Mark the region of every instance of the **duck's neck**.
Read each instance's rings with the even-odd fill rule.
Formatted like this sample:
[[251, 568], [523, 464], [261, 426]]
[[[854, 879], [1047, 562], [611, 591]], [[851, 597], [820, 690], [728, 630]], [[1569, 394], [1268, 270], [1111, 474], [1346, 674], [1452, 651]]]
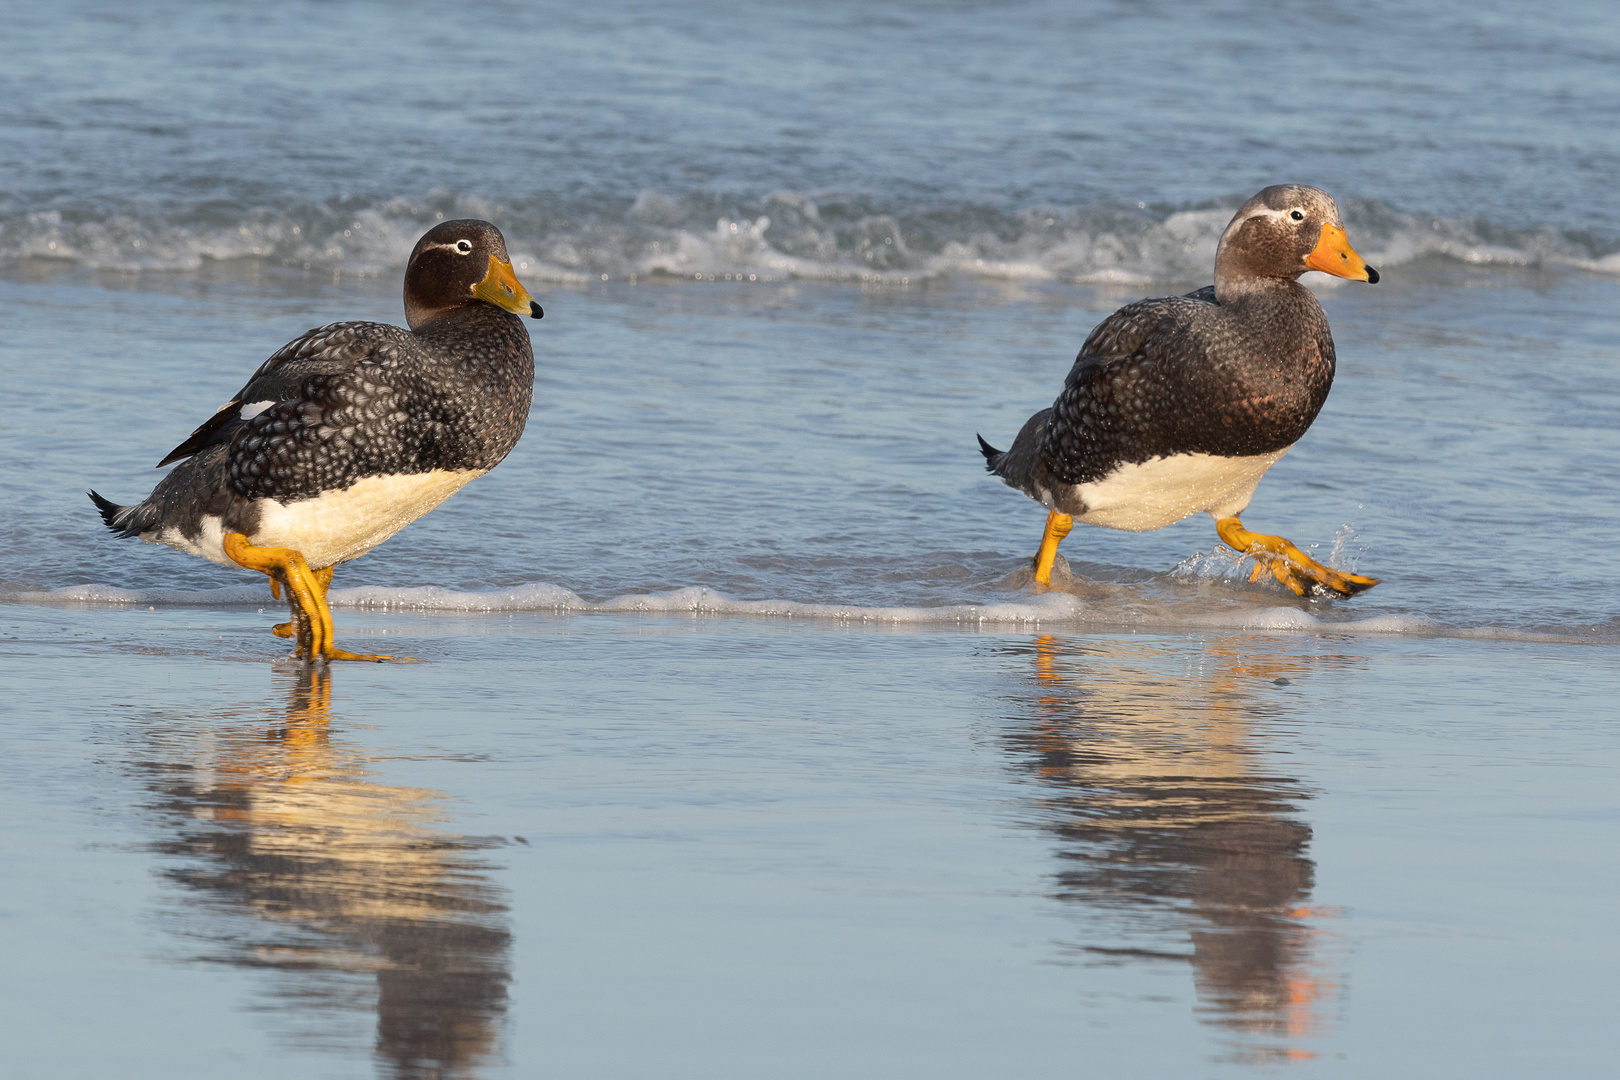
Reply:
[[1311, 291], [1291, 278], [1242, 276], [1224, 281], [1218, 277], [1216, 283], [1217, 304], [1230, 331], [1257, 353], [1274, 356], [1293, 355], [1312, 341], [1319, 341], [1326, 335], [1326, 319], [1319, 302]]
[[413, 314], [416, 318], [408, 318], [408, 324], [412, 332], [422, 339], [458, 339], [474, 333], [509, 332], [515, 326], [520, 332], [523, 328], [520, 318], [481, 301], [424, 312], [420, 309], [413, 313], [408, 309], [408, 317]]
[[1218, 259], [1214, 284], [1217, 302], [1223, 306], [1247, 302], [1275, 303], [1297, 298], [1302, 294], [1309, 296], [1309, 291], [1298, 283], [1297, 278], [1256, 275], [1235, 267], [1225, 266]]

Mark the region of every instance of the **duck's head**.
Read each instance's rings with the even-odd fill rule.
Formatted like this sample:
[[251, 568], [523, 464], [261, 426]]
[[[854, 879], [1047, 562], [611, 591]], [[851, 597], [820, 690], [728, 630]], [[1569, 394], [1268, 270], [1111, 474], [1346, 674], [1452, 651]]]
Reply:
[[1261, 191], [1241, 206], [1221, 237], [1216, 257], [1215, 284], [1218, 301], [1226, 302], [1272, 278], [1293, 281], [1309, 269], [1343, 277], [1376, 284], [1380, 275], [1349, 246], [1335, 199], [1320, 189], [1302, 185], [1275, 185]]
[[459, 219], [441, 222], [420, 238], [411, 254], [404, 278], [404, 300], [408, 325], [413, 329], [436, 317], [473, 304], [486, 303], [515, 314], [542, 318], [543, 310], [515, 277], [501, 232], [490, 222], [474, 219]]

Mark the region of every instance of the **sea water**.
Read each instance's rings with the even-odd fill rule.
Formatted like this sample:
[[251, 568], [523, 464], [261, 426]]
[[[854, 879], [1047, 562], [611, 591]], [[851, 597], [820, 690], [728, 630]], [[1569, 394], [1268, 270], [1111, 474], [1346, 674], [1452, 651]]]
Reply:
[[[1620, 457], [1620, 142], [1620, 18], [1608, 6], [1009, 4], [691, 5], [194, 5], [10, 10], [0, 118], [1, 657], [7, 861], [0, 903], [15, 973], [7, 991], [20, 1075], [1002, 1075], [1039, 1069], [1134, 1075], [1245, 1075], [1259, 1069], [1426, 1076], [1589, 1070], [1602, 1057], [1609, 931], [1620, 579], [1612, 554]], [[260, 578], [108, 535], [83, 491], [130, 503], [151, 489], [155, 464], [289, 337], [340, 318], [399, 322], [403, 257], [432, 221], [471, 214], [496, 221], [547, 318], [531, 325], [539, 374], [527, 435], [504, 464], [371, 555], [340, 568], [331, 594], [341, 643], [425, 662], [304, 672], [267, 629], [284, 616]], [[1272, 182], [1316, 183], [1338, 196], [1352, 243], [1384, 276], [1376, 287], [1308, 275], [1335, 330], [1339, 377], [1313, 430], [1265, 478], [1244, 520], [1383, 583], [1351, 601], [1295, 599], [1220, 547], [1207, 518], [1142, 535], [1077, 528], [1047, 595], [1028, 580], [1044, 511], [984, 473], [974, 434], [1005, 447], [1027, 415], [1050, 403], [1089, 328], [1123, 302], [1207, 285], [1219, 232], [1244, 198]]]

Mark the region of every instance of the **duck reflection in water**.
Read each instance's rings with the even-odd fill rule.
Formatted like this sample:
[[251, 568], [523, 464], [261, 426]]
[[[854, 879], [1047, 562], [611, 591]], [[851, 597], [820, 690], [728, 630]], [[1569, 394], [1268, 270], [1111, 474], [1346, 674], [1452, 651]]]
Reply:
[[1035, 697], [1021, 700], [1020, 726], [1010, 735], [1021, 763], [1038, 779], [1040, 822], [1062, 840], [1056, 897], [1083, 908], [1097, 932], [1075, 952], [1095, 963], [1190, 961], [1202, 1020], [1224, 1031], [1222, 1058], [1248, 1062], [1311, 1059], [1310, 1041], [1322, 1035], [1337, 1005], [1336, 938], [1326, 927], [1334, 911], [1311, 906], [1314, 864], [1307, 854], [1312, 831], [1296, 814], [1311, 794], [1300, 781], [1268, 771], [1267, 728], [1280, 718], [1281, 707], [1264, 699], [1326, 657], [1291, 657], [1262, 636], [1234, 638], [1207, 644], [1040, 636], [1034, 643]]
[[170, 915], [181, 935], [203, 945], [194, 959], [271, 971], [270, 999], [292, 1016], [292, 1043], [307, 1049], [343, 1053], [365, 1038], [355, 1022], [375, 1009], [375, 1060], [380, 1075], [405, 1078], [477, 1076], [481, 1063], [497, 1061], [510, 972], [511, 939], [502, 892], [489, 880], [493, 867], [478, 854], [496, 842], [441, 831], [440, 793], [370, 782], [362, 752], [330, 736], [330, 669], [305, 666], [294, 674], [284, 718], [268, 732], [257, 711], [153, 724], [147, 731], [151, 786], [166, 827], [158, 849], [171, 857], [164, 874], [190, 891], [190, 900]]

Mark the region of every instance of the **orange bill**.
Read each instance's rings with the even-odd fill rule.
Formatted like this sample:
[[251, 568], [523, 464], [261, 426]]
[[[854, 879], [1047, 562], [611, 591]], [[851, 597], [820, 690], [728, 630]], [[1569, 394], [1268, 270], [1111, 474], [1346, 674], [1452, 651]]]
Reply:
[[483, 280], [471, 288], [475, 296], [497, 307], [515, 314], [540, 318], [544, 315], [542, 310], [515, 276], [510, 261], [501, 262], [492, 255], [489, 261], [489, 268]]
[[1331, 223], [1324, 223], [1318, 243], [1306, 260], [1308, 268], [1340, 277], [1372, 283], [1379, 282], [1379, 273], [1369, 265], [1349, 246], [1345, 232], [1342, 228]]

